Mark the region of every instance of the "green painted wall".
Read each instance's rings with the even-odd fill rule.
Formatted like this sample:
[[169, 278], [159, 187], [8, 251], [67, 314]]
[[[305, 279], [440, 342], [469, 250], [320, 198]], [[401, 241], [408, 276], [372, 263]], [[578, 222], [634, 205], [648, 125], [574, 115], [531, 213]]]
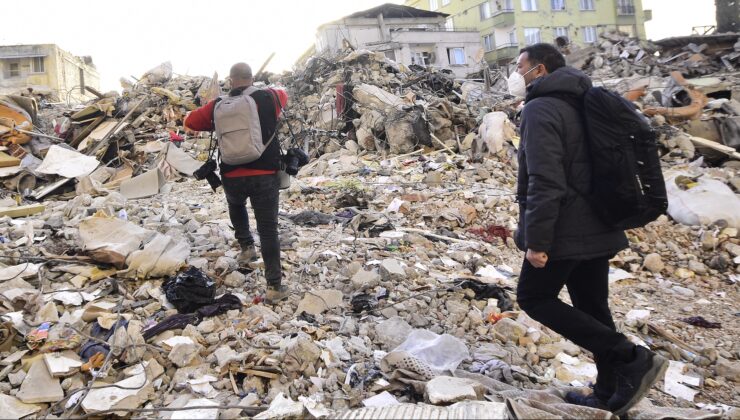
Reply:
[[[630, 29], [631, 34], [645, 40], [645, 15], [642, 5], [642, 0], [633, 0], [634, 15], [618, 15], [617, 10], [618, 0], [593, 0], [595, 10], [580, 10], [580, 0], [565, 0], [565, 11], [552, 11], [551, 0], [537, 0], [537, 11], [522, 11], [522, 0], [510, 0], [514, 10], [513, 16], [506, 16], [507, 22], [511, 21], [515, 29], [519, 48], [525, 45], [524, 28], [539, 28], [541, 41], [546, 42], [554, 42], [554, 32], [556, 27], [567, 27], [568, 37], [577, 45], [584, 45], [583, 26], [595, 26], [597, 34], [609, 29]], [[494, 19], [503, 20], [501, 16], [495, 16], [497, 3], [505, 5], [507, 0], [449, 0], [448, 4], [443, 5], [441, 0], [436, 0], [439, 6], [436, 11], [449, 14], [453, 20], [455, 28], [474, 28], [480, 32], [482, 44], [484, 36], [494, 31]], [[486, 52], [486, 58], [490, 64], [511, 55], [514, 48], [503, 51]], [[430, 0], [406, 0], [405, 5], [430, 11]], [[490, 1], [493, 17], [481, 20], [479, 6], [486, 1]]]

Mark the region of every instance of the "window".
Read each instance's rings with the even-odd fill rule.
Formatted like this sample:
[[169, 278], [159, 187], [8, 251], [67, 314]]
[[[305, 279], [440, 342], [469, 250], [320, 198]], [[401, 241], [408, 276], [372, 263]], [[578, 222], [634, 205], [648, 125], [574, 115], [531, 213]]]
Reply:
[[541, 42], [540, 32], [540, 28], [524, 28], [525, 44], [530, 45]]
[[595, 43], [596, 41], [596, 27], [592, 26], [587, 26], [583, 27], [583, 38], [585, 43]]
[[483, 20], [487, 19], [491, 17], [491, 10], [490, 3], [489, 1], [485, 1], [485, 2], [479, 5], [480, 19]]
[[522, 10], [525, 11], [537, 11], [537, 0], [522, 0]]
[[414, 52], [414, 54], [412, 57], [412, 64], [415, 64], [423, 66], [427, 66], [429, 65], [431, 61], [431, 57], [429, 52]]
[[433, 11], [438, 9], [439, 7], [438, 0], [429, 0], [430, 10], [432, 10]]
[[44, 57], [34, 57], [32, 60], [32, 72], [35, 73], [43, 73], [45, 72], [44, 63]]
[[595, 0], [580, 0], [580, 10], [595, 10], [594, 1]]
[[568, 38], [568, 31], [567, 27], [555, 27], [554, 30], [554, 36], [555, 38], [562, 37]]
[[446, 19], [445, 24], [445, 28], [449, 31], [453, 31], [454, 29], [454, 22], [452, 17], [450, 17]]
[[19, 63], [10, 63], [9, 66], [9, 77], [16, 77], [20, 76], [20, 70]]
[[565, 0], [551, 0], [551, 9], [554, 11], [564, 11], [565, 9]]
[[516, 31], [514, 30], [508, 33], [509, 40], [509, 44], [512, 45], [518, 45], [517, 37], [516, 35]]
[[494, 49], [494, 43], [493, 34], [489, 34], [485, 36], [484, 36], [483, 40], [484, 48], [486, 52], [491, 51]]
[[449, 60], [450, 65], [462, 65], [466, 64], [466, 60], [464, 48], [448, 48], [448, 52]]
[[633, 0], [617, 0], [617, 15], [635, 15], [635, 9]]
[[504, 11], [513, 11], [514, 9], [513, 4], [513, 0], [496, 0], [496, 10], [497, 12]]
[[452, 0], [442, 0], [441, 4], [442, 4], [443, 7], [449, 5], [451, 1]]

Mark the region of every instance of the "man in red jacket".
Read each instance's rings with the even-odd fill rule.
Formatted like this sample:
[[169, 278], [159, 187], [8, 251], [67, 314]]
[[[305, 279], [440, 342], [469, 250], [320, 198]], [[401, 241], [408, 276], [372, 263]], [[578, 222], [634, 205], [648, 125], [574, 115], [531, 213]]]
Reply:
[[[254, 240], [250, 231], [246, 206], [246, 201], [249, 197], [252, 206], [260, 239], [261, 251], [265, 266], [265, 276], [267, 284], [266, 303], [272, 303], [285, 299], [287, 295], [287, 289], [281, 283], [282, 277], [278, 231], [278, 221], [279, 183], [277, 172], [280, 168], [280, 147], [278, 141], [269, 142], [275, 132], [281, 109], [287, 104], [288, 96], [284, 90], [276, 89], [261, 89], [250, 94], [256, 103], [263, 144], [269, 144], [259, 159], [246, 164], [232, 166], [221, 161], [219, 165], [225, 194], [228, 205], [230, 218], [235, 231], [235, 236], [242, 250], [238, 258], [239, 264], [245, 264], [256, 259]], [[219, 123], [218, 115], [214, 116], [214, 109], [218, 100], [212, 100], [204, 106], [193, 111], [186, 117], [184, 124], [186, 128], [196, 131], [214, 131]], [[230, 69], [231, 89], [228, 96], [242, 95], [244, 91], [253, 84], [252, 69], [245, 63], [237, 63]]]

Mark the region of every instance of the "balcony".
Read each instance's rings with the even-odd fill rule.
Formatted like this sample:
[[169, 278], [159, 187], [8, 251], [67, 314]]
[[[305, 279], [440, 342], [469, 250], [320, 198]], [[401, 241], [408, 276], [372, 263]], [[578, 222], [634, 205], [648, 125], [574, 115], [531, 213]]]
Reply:
[[513, 26], [515, 22], [515, 15], [513, 9], [502, 9], [495, 12], [494, 13], [491, 19], [494, 27], [506, 27]]
[[496, 60], [499, 64], [503, 61], [509, 61], [516, 58], [519, 54], [519, 48], [518, 44], [503, 44], [496, 47]]

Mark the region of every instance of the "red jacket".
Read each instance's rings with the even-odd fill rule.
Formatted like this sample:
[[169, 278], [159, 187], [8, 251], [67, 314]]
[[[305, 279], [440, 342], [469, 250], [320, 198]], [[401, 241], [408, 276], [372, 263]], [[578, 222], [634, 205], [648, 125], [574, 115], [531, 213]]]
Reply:
[[[216, 101], [214, 100], [209, 102], [205, 105], [189, 113], [184, 122], [185, 127], [194, 131], [215, 131], [215, 126], [212, 117]], [[230, 178], [232, 177], [247, 176], [274, 174], [276, 170], [271, 170], [247, 168], [237, 168], [223, 174], [223, 176]], [[276, 93], [282, 107], [286, 107], [288, 100], [288, 96], [286, 91], [281, 89], [276, 89], [270, 88], [269, 90]], [[278, 118], [281, 113], [281, 107], [275, 104], [275, 114]]]

